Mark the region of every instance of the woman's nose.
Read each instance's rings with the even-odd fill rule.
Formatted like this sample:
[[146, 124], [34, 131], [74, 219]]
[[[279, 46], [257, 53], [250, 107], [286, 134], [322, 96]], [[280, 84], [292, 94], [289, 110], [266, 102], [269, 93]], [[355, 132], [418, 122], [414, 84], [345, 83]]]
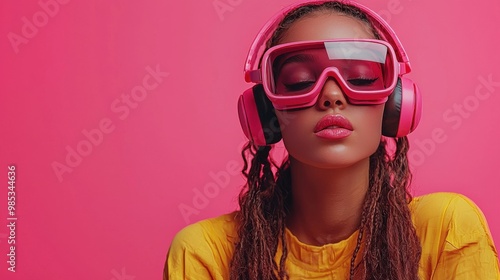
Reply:
[[335, 80], [334, 78], [328, 78], [323, 87], [320, 94], [320, 97], [318, 98], [317, 105], [323, 110], [330, 108], [338, 107], [340, 109], [344, 109], [347, 104], [347, 100], [341, 88]]

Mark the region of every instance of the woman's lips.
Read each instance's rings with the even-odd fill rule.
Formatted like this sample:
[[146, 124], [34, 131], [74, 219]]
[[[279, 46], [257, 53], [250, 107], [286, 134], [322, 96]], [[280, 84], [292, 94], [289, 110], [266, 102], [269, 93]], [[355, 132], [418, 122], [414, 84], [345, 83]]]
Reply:
[[336, 115], [327, 115], [322, 118], [316, 125], [314, 129], [314, 132], [317, 136], [322, 138], [335, 140], [344, 138], [349, 136], [352, 132], [353, 128], [350, 122], [343, 116], [338, 114]]

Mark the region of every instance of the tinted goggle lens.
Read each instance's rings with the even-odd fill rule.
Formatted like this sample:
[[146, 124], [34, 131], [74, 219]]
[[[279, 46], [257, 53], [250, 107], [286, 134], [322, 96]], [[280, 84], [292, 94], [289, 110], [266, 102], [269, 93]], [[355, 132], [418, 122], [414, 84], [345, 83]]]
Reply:
[[264, 75], [267, 75], [267, 87], [274, 96], [298, 96], [311, 93], [317, 87], [319, 82], [324, 83], [327, 77], [334, 77], [345, 91], [347, 95], [356, 99], [362, 99], [381, 98], [381, 92], [394, 88], [397, 74], [396, 65], [393, 51], [386, 44], [369, 41], [325, 41], [321, 42], [287, 44], [282, 47], [278, 46], [270, 50]]

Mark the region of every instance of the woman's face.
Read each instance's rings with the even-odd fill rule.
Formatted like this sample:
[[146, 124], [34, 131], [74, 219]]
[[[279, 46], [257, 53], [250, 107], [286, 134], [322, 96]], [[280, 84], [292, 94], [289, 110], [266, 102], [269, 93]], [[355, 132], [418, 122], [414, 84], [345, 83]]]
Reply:
[[[376, 105], [353, 105], [348, 103], [345, 95], [335, 80], [330, 77], [323, 86], [317, 102], [314, 106], [304, 109], [285, 111], [276, 110], [276, 114], [280, 123], [284, 144], [291, 157], [305, 164], [323, 168], [335, 168], [346, 167], [367, 159], [376, 151], [381, 139], [381, 129], [384, 104]], [[346, 38], [375, 39], [367, 24], [348, 16], [324, 12], [305, 16], [297, 21], [285, 32], [279, 44], [300, 41]], [[318, 132], [318, 123], [329, 117], [334, 123], [348, 128], [340, 129], [334, 127]]]

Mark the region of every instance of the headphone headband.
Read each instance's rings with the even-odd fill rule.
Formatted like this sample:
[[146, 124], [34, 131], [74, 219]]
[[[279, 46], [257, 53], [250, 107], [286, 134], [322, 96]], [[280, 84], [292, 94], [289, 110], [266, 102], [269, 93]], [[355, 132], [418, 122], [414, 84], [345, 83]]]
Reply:
[[[267, 146], [278, 142], [282, 137], [278, 119], [275, 113], [275, 109], [262, 82], [259, 62], [266, 50], [266, 42], [270, 37], [287, 14], [295, 9], [310, 4], [317, 5], [331, 1], [323, 0], [302, 0], [303, 2], [285, 7], [267, 22], [256, 36], [250, 48], [244, 68], [245, 81], [256, 83], [240, 95], [238, 102], [238, 110], [241, 127], [248, 139], [258, 146]], [[402, 76], [411, 71], [410, 63], [401, 43], [392, 28], [376, 13], [364, 6], [350, 0], [333, 0], [337, 2], [356, 8], [365, 15], [376, 33], [393, 48], [399, 68], [397, 84], [385, 103], [382, 125], [382, 135], [389, 137], [404, 137], [415, 129], [419, 123], [422, 110], [420, 90], [412, 80]]]
[[[265, 43], [271, 36], [279, 24], [289, 12], [306, 5], [313, 4], [320, 4], [331, 1], [324, 0], [319, 1], [308, 1], [290, 5], [284, 8], [272, 17], [262, 28], [255, 38], [249, 50], [244, 68], [245, 80], [248, 82], [260, 82], [260, 72], [257, 68], [257, 60], [263, 55], [265, 48]], [[368, 8], [360, 4], [353, 1], [340, 1], [343, 3], [357, 8], [365, 14], [372, 25], [379, 35], [390, 44], [392, 45], [395, 50], [398, 61], [402, 64], [400, 68], [400, 75], [411, 72], [411, 67], [407, 55], [400, 41], [393, 30], [383, 18]]]

